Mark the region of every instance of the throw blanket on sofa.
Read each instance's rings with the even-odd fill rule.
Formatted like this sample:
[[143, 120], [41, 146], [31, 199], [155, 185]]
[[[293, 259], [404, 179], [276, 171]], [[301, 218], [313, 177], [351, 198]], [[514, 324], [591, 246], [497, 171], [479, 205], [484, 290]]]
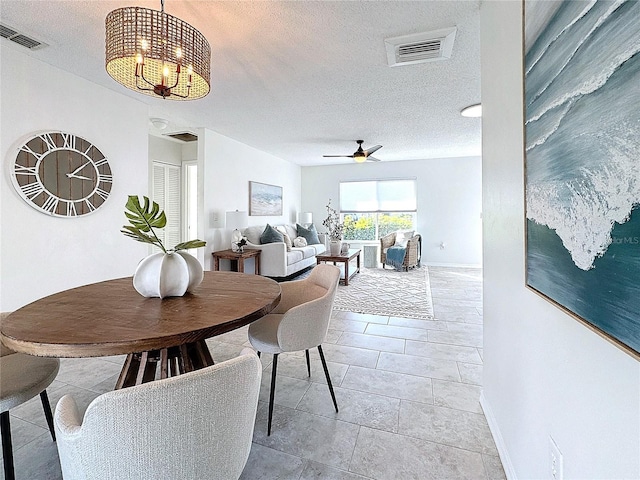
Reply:
[[387, 249], [386, 256], [386, 262], [384, 263], [391, 265], [397, 269], [401, 269], [403, 265], [404, 260], [406, 251], [406, 247], [397, 246], [393, 246]]

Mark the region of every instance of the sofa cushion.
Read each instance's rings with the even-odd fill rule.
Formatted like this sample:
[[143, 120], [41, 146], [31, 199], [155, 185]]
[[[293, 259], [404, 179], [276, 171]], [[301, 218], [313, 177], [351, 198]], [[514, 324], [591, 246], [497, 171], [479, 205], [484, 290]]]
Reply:
[[283, 235], [283, 240], [286, 246], [287, 251], [291, 251], [292, 246], [292, 241], [290, 236], [288, 235], [287, 230], [284, 226], [276, 226], [275, 229]]
[[308, 246], [299, 248], [303, 255], [303, 258], [308, 258], [313, 257], [316, 255], [316, 251], [314, 247], [315, 246], [310, 245]]
[[287, 261], [287, 265], [291, 265], [300, 261], [304, 259], [303, 252], [298, 248], [292, 248], [292, 250], [286, 254]]
[[311, 224], [309, 228], [302, 227], [301, 225], [297, 224], [297, 236], [303, 236], [307, 241], [308, 245], [321, 243], [318, 237], [318, 235], [314, 224]]
[[326, 250], [326, 248], [324, 244], [320, 243], [318, 244], [310, 245], [310, 247], [313, 247], [315, 251], [315, 255], [317, 255], [325, 252]]
[[412, 230], [408, 230], [406, 231], [399, 231], [396, 233], [396, 237], [394, 246], [402, 247], [406, 247], [407, 245], [408, 240], [410, 240], [414, 235], [414, 231]]
[[243, 234], [247, 239], [247, 241], [253, 244], [258, 245], [260, 244], [260, 237], [264, 229], [264, 225], [257, 225], [251, 226], [243, 230]]
[[284, 224], [283, 227], [285, 231], [290, 238], [292, 240], [298, 236], [297, 234], [297, 230], [295, 226], [288, 224]]
[[284, 242], [284, 238], [282, 233], [278, 232], [275, 228], [268, 224], [267, 224], [263, 232], [260, 237], [260, 243], [263, 244], [273, 243], [280, 242]]

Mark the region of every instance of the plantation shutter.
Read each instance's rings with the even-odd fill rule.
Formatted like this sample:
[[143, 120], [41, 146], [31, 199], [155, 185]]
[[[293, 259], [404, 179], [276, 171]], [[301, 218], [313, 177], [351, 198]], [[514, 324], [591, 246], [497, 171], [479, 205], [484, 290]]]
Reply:
[[167, 218], [167, 224], [165, 228], [156, 232], [166, 248], [172, 248], [181, 241], [181, 214], [180, 167], [175, 165], [153, 162], [153, 201], [157, 202], [164, 211]]

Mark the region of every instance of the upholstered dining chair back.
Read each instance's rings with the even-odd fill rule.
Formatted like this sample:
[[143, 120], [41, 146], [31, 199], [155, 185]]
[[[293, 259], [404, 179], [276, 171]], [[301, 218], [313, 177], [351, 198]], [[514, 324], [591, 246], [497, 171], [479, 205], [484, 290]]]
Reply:
[[305, 280], [281, 283], [282, 297], [281, 302], [273, 313], [286, 313], [279, 324], [277, 334], [278, 344], [283, 352], [290, 352], [304, 350], [316, 347], [322, 343], [326, 336], [329, 324], [340, 275], [340, 271], [336, 266], [321, 264], [314, 267], [310, 275]]
[[15, 352], [0, 342], [0, 427], [3, 456], [3, 468], [5, 480], [11, 480], [15, 479], [10, 415], [9, 410], [26, 402], [35, 396], [40, 395], [46, 420], [53, 440], [55, 441], [55, 436], [50, 404], [46, 390], [56, 377], [59, 371], [60, 361], [56, 358], [43, 358]]
[[311, 376], [309, 349], [317, 347], [336, 412], [338, 408], [321, 344], [325, 340], [340, 276], [340, 269], [334, 265], [320, 264], [314, 267], [310, 275], [306, 279], [281, 283], [281, 300], [278, 306], [269, 314], [250, 324], [248, 332], [248, 337], [251, 344], [258, 352], [273, 354], [270, 394], [268, 410], [268, 424], [267, 431], [270, 436], [272, 422], [277, 370], [278, 357], [281, 353], [305, 350], [306, 356], [308, 375]]
[[260, 361], [253, 350], [245, 349], [240, 356], [206, 368], [174, 377], [106, 393], [95, 399], [88, 407], [82, 420], [72, 396], [66, 395], [58, 402], [54, 417], [63, 476], [65, 480], [92, 479], [98, 480], [191, 479], [237, 479], [245, 466], [251, 447], [262, 370]]

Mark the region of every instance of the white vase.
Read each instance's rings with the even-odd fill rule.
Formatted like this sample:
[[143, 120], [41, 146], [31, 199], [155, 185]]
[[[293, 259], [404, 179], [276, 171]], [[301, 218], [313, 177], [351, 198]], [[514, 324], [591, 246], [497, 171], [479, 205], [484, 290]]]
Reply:
[[178, 252], [165, 253], [161, 252], [148, 256], [139, 263], [134, 274], [133, 281], [134, 288], [142, 295], [146, 297], [156, 297], [163, 298], [173, 296], [181, 296], [201, 283], [204, 277], [203, 269], [199, 261], [187, 252], [178, 251]]
[[341, 240], [331, 240], [330, 243], [330, 251], [331, 255], [336, 256], [341, 254], [342, 242]]

